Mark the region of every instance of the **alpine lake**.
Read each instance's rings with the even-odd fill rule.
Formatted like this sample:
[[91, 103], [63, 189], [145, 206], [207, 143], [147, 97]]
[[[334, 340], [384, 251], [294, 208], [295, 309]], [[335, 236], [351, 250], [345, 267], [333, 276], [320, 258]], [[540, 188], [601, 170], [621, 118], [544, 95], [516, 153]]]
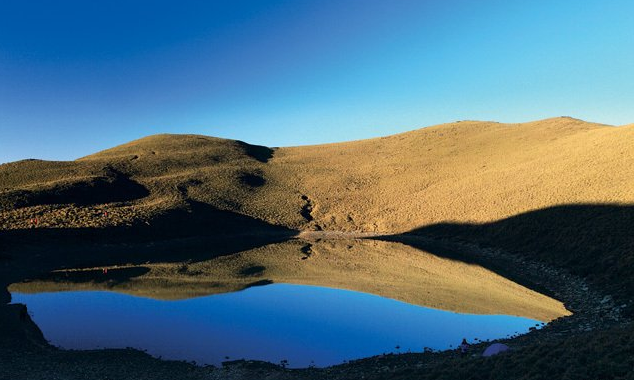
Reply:
[[72, 268], [55, 271], [43, 277], [10, 285], [12, 302], [26, 305], [29, 314], [50, 344], [64, 349], [83, 350], [114, 348], [134, 348], [164, 359], [194, 362], [199, 365], [220, 365], [226, 361], [243, 359], [266, 361], [294, 368], [331, 366], [355, 359], [383, 354], [455, 349], [463, 339], [474, 342], [505, 338], [528, 332], [569, 313], [560, 302], [518, 284], [478, 265], [440, 257], [404, 244], [374, 240], [354, 239], [312, 241], [292, 240], [228, 255], [198, 261], [133, 264], [108, 267]]

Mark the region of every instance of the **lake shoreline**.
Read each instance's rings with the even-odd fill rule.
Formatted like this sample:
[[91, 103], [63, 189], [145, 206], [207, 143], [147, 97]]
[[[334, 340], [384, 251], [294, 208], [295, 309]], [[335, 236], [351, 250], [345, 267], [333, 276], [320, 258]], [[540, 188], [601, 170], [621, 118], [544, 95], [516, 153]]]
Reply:
[[[264, 374], [270, 379], [341, 379], [392, 373], [407, 370], [417, 371], [450, 362], [482, 359], [461, 357], [454, 352], [399, 354], [357, 360], [346, 364], [320, 369], [284, 369], [274, 364], [254, 361], [237, 361], [226, 363], [223, 368], [197, 367], [190, 363], [163, 361], [136, 350], [120, 350], [66, 351], [47, 345], [36, 326], [28, 319], [20, 320], [20, 305], [1, 305], [0, 310], [3, 342], [0, 346], [0, 362], [11, 363], [0, 375], [10, 378], [58, 378], [62, 376], [77, 378], [91, 378], [109, 374], [109, 378], [158, 378], [162, 377], [189, 378], [261, 379]], [[610, 297], [590, 288], [584, 281], [563, 271], [498, 250], [447, 240], [440, 240], [422, 236], [412, 236], [365, 234], [361, 235], [336, 232], [309, 231], [302, 234], [293, 233], [259, 234], [252, 244], [295, 238], [311, 240], [324, 239], [360, 238], [396, 241], [414, 246], [436, 247], [436, 251], [459, 251], [485, 263], [495, 262], [497, 266], [504, 267], [513, 280], [536, 285], [563, 302], [574, 314], [569, 317], [559, 319], [541, 329], [505, 342], [517, 351], [533, 345], [548, 344], [576, 335], [630, 324], [629, 319], [623, 317]], [[71, 257], [70, 262], [81, 260], [64, 251], [63, 247], [43, 258], [35, 256], [42, 248], [32, 242], [13, 244], [8, 253], [16, 259], [2, 260], [3, 292], [8, 284], [41, 274], [53, 267], [73, 265], [67, 262], [62, 264], [61, 259]], [[484, 344], [473, 346], [474, 354], [484, 349]], [[224, 247], [223, 254], [230, 254], [235, 247]], [[173, 241], [164, 243], [166, 250], [173, 248]], [[124, 247], [126, 252], [133, 249], [133, 245]], [[244, 245], [244, 234], [240, 244]], [[101, 248], [112, 249], [112, 245]], [[120, 367], [122, 361], [127, 365]]]

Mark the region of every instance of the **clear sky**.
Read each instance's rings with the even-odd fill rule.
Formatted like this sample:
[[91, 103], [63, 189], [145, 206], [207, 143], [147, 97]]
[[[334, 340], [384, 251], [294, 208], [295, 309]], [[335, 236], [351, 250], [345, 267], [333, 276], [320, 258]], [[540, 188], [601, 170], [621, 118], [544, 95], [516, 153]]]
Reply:
[[346, 0], [108, 1], [20, 1], [0, 0], [0, 163], [26, 158], [71, 159], [154, 133], [196, 133], [237, 139], [272, 146], [312, 144], [381, 136], [433, 124], [468, 119], [519, 122], [564, 115], [616, 125], [634, 123], [634, 0]]

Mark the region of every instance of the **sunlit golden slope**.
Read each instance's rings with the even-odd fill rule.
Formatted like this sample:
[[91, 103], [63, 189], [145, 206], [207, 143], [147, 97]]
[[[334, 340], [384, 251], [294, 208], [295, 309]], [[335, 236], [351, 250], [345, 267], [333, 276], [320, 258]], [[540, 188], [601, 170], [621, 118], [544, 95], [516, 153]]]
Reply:
[[[485, 222], [555, 205], [578, 203], [634, 203], [634, 126], [612, 127], [564, 117], [520, 124], [466, 121], [430, 127], [382, 138], [334, 144], [273, 149], [233, 141], [193, 135], [160, 135], [148, 137], [71, 162], [21, 161], [0, 166], [0, 220], [2, 228], [27, 227], [30, 216], [39, 216], [42, 226], [98, 226], [135, 223], [140, 220], [150, 220], [166, 210], [185, 207], [192, 200], [291, 228], [351, 231], [400, 232], [441, 221]], [[107, 194], [117, 193], [113, 188], [125, 185], [136, 191], [120, 191], [117, 199], [108, 199]], [[108, 218], [95, 218], [105, 203], [110, 211]]]
[[[235, 141], [195, 135], [155, 135], [138, 140], [71, 162], [51, 162], [36, 160], [28, 160], [0, 165], [0, 199], [1, 221], [4, 228], [28, 227], [30, 218], [39, 217], [39, 226], [50, 227], [101, 227], [111, 225], [126, 225], [151, 220], [167, 210], [188, 207], [188, 200], [201, 199], [215, 208], [241, 212], [243, 203], [249, 201], [255, 187], [262, 184], [261, 169], [272, 153], [271, 149]], [[145, 191], [123, 191], [120, 197], [115, 196], [118, 182], [125, 182]], [[105, 209], [108, 213], [108, 218], [100, 217]]]
[[[431, 127], [383, 138], [328, 145], [280, 149], [275, 155], [267, 171], [273, 185], [271, 192], [287, 193], [289, 188], [308, 196], [314, 204], [314, 223], [327, 230], [402, 231], [440, 221], [481, 222], [495, 220], [530, 210], [558, 204], [579, 203], [634, 202], [634, 127], [619, 128], [593, 124], [569, 118], [558, 118], [523, 124], [503, 124], [487, 122], [463, 122]], [[278, 209], [291, 210], [291, 204], [281, 204]], [[279, 222], [291, 224], [293, 215]], [[283, 201], [289, 198], [279, 196], [274, 198]]]

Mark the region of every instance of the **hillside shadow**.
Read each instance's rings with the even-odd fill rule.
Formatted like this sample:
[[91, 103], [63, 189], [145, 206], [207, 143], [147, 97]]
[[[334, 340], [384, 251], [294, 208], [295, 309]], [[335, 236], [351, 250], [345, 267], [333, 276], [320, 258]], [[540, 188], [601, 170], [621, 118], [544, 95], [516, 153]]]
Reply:
[[264, 163], [266, 163], [273, 157], [274, 149], [265, 146], [255, 145], [249, 144], [242, 141], [237, 141], [237, 142], [243, 150], [245, 154], [258, 161]]
[[258, 188], [264, 186], [266, 182], [265, 178], [260, 174], [262, 173], [244, 173], [239, 176], [239, 178], [240, 182], [244, 185], [250, 188]]
[[[628, 205], [583, 204], [557, 206], [528, 212], [489, 223], [476, 224], [443, 223], [421, 227], [402, 234], [387, 236], [382, 239], [402, 242], [433, 253], [440, 256], [483, 265], [498, 272], [505, 272], [504, 268], [496, 268], [494, 263], [485, 263], [473, 257], [446, 247], [441, 242], [445, 240], [464, 241], [484, 247], [492, 247], [519, 254], [569, 271], [584, 278], [590, 283], [611, 294], [624, 303], [628, 303], [634, 293], [634, 224], [634, 206]], [[431, 240], [417, 240], [416, 237], [429, 237]], [[630, 303], [628, 313], [633, 311]]]
[[31, 206], [54, 204], [73, 204], [81, 206], [131, 201], [148, 196], [150, 192], [144, 186], [132, 180], [127, 176], [111, 168], [104, 168], [104, 175], [70, 182], [60, 183], [47, 187], [35, 190], [13, 190], [0, 194], [0, 209], [12, 209]]

